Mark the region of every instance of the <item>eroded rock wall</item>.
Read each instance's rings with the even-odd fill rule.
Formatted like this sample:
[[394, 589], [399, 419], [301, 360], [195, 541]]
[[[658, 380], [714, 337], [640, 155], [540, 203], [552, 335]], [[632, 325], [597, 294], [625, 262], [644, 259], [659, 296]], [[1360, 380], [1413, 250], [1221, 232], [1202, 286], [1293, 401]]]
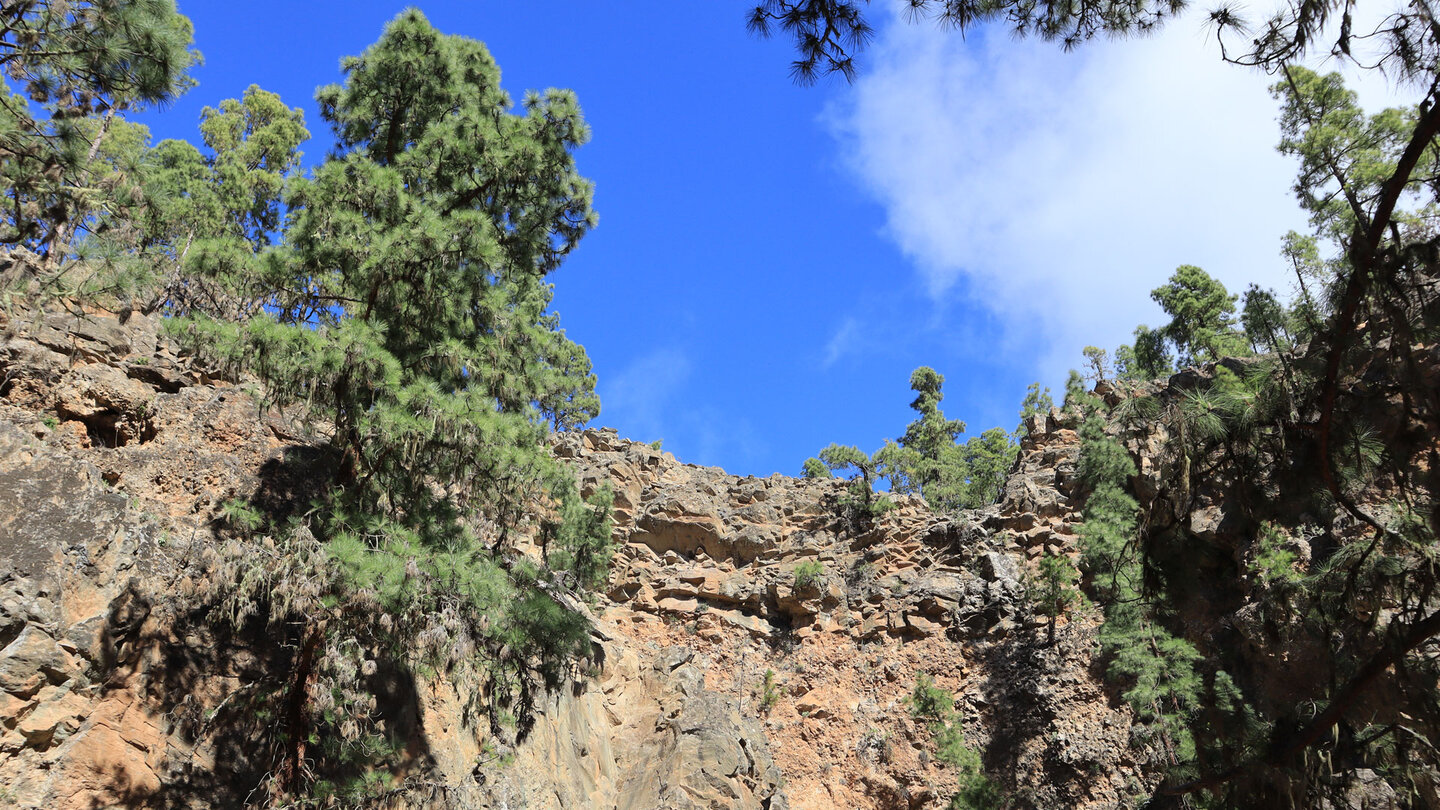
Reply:
[[[214, 378], [173, 350], [153, 319], [49, 314], [0, 321], [0, 673], [0, 806], [73, 810], [107, 807], [233, 807], [265, 798], [253, 790], [270, 763], [256, 741], [229, 732], [218, 717], [265, 672], [285, 671], [291, 652], [263, 638], [235, 633], [204, 610], [219, 506], [234, 497], [280, 513], [305, 502], [306, 486], [325, 465], [323, 443], [281, 415], [258, 407], [254, 383]], [[778, 776], [758, 725], [726, 698], [705, 688], [688, 655], [612, 634], [597, 638], [608, 666], [543, 700], [533, 732], [521, 742], [474, 717], [477, 694], [441, 678], [416, 684], [408, 697], [417, 754], [402, 775], [412, 788], [391, 803], [406, 807], [783, 807]]]
[[[1019, 807], [1116, 807], [1154, 782], [1129, 745], [1129, 713], [1108, 696], [1094, 667], [1094, 617], [1061, 620], [1054, 645], [1024, 599], [1029, 562], [1045, 550], [1074, 553], [1076, 427], [1056, 417], [1035, 419], [1000, 506], [956, 518], [937, 517], [914, 498], [869, 524], [844, 518], [841, 482], [729, 476], [597, 429], [556, 437], [555, 452], [573, 465], [586, 490], [608, 481], [615, 493], [617, 553], [609, 586], [591, 608], [603, 665], [540, 702], [534, 726], [523, 739], [474, 717], [475, 694], [442, 678], [414, 685], [409, 792], [392, 797], [395, 806], [509, 808], [943, 808], [955, 786], [955, 775], [934, 760], [930, 725], [912, 717], [905, 699], [921, 671], [955, 696], [967, 739]], [[0, 797], [0, 804], [56, 810], [117, 806], [226, 807], [245, 803], [269, 762], [252, 740], [226, 733], [217, 717], [263, 673], [288, 666], [290, 650], [225, 629], [196, 605], [207, 584], [218, 507], [235, 497], [281, 513], [305, 502], [305, 485], [327, 464], [321, 441], [280, 413], [259, 408], [253, 381], [219, 379], [174, 350], [151, 319], [51, 314], [0, 322]]]
[[[986, 752], [987, 765], [1021, 807], [1116, 807], [1154, 782], [1129, 748], [1129, 712], [1114, 705], [1093, 671], [1094, 618], [1062, 621], [1054, 646], [1024, 599], [1028, 562], [1046, 550], [1073, 554], [1077, 513], [1070, 499], [1078, 436], [1059, 414], [1035, 419], [1000, 506], [953, 518], [934, 515], [919, 499], [897, 497], [897, 508], [869, 524], [853, 525], [839, 506], [846, 489], [842, 481], [729, 476], [719, 469], [680, 464], [672, 456], [602, 429], [559, 437], [556, 453], [574, 462], [586, 490], [607, 482], [616, 494], [616, 555], [607, 601], [597, 613], [610, 632], [664, 648], [693, 651], [706, 684], [761, 720], [793, 807], [942, 807], [955, 789], [955, 775], [934, 759], [931, 724], [912, 717], [906, 699], [922, 671], [955, 696], [968, 742]], [[766, 700], [765, 671], [772, 671], [776, 690]]]

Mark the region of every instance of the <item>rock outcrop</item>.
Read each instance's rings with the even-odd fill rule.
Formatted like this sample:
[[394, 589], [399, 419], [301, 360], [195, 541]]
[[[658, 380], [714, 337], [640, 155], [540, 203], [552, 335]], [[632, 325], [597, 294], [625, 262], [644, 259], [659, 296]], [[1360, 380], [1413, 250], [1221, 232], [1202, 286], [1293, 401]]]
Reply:
[[[257, 753], [209, 723], [247, 683], [247, 672], [278, 663], [262, 640], [234, 637], [191, 612], [193, 596], [203, 589], [218, 506], [236, 497], [279, 511], [290, 507], [319, 444], [276, 414], [260, 410], [251, 386], [212, 377], [172, 350], [152, 318], [51, 315], [2, 325], [0, 405], [0, 796], [6, 806], [48, 808], [234, 806], [244, 802], [262, 767]], [[758, 725], [722, 696], [705, 688], [688, 655], [616, 636], [600, 639], [608, 665], [594, 676], [547, 697], [524, 744], [475, 726], [463, 707], [474, 697], [442, 682], [421, 685], [413, 698], [430, 790], [425, 805], [468, 807], [783, 807], [778, 775]]]
[[[600, 667], [540, 701], [528, 735], [494, 730], [465, 710], [475, 696], [442, 680], [415, 685], [415, 756], [402, 805], [449, 807], [745, 808], [944, 807], [956, 777], [934, 758], [930, 723], [912, 717], [906, 699], [921, 672], [954, 696], [967, 739], [1018, 807], [1115, 807], [1153, 785], [1155, 776], [1129, 745], [1130, 713], [1108, 694], [1094, 666], [1095, 616], [1061, 619], [1054, 645], [1024, 598], [1031, 560], [1044, 551], [1073, 553], [1077, 512], [1072, 479], [1078, 444], [1074, 427], [1057, 414], [1035, 419], [999, 506], [954, 518], [934, 515], [919, 499], [897, 498], [897, 508], [867, 523], [845, 517], [842, 482], [730, 476], [598, 429], [556, 437], [555, 453], [573, 466], [585, 491], [607, 483], [614, 491], [616, 555], [608, 588], [592, 607]], [[0, 383], [0, 797], [11, 806], [57, 810], [114, 806], [217, 807], [242, 803], [265, 768], [264, 756], [213, 721], [261, 669], [282, 663], [289, 652], [220, 628], [194, 609], [193, 596], [205, 588], [218, 508], [235, 497], [281, 512], [293, 507], [310, 465], [324, 464], [319, 442], [278, 413], [260, 409], [252, 384], [211, 374], [174, 350], [150, 318], [52, 315], [3, 323]]]
[[[954, 695], [969, 742], [987, 752], [987, 764], [1022, 807], [1116, 807], [1154, 782], [1129, 748], [1129, 710], [1115, 707], [1092, 669], [1094, 618], [1063, 622], [1053, 647], [1024, 597], [1030, 560], [1048, 547], [1063, 554], [1073, 551], [1075, 510], [1070, 493], [1079, 437], [1060, 414], [1035, 419], [999, 506], [954, 518], [936, 516], [917, 498], [897, 497], [897, 507], [868, 525], [852, 525], [838, 506], [846, 491], [843, 481], [736, 477], [717, 469], [680, 464], [671, 455], [600, 429], [558, 437], [555, 452], [575, 464], [585, 491], [607, 483], [615, 494], [617, 551], [607, 602], [597, 614], [612, 633], [693, 652], [709, 686], [761, 718], [793, 808], [944, 806], [955, 789], [955, 775], [934, 759], [931, 724], [913, 717], [906, 702], [920, 672]], [[769, 669], [775, 685], [768, 700], [763, 683]]]

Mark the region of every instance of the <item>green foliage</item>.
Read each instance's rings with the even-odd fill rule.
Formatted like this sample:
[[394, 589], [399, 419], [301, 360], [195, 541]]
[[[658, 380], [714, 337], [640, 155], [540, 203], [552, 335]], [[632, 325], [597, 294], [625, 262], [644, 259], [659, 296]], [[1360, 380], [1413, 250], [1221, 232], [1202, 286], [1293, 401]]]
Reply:
[[1127, 449], [1108, 434], [1105, 415], [1093, 412], [1082, 422], [1080, 433], [1081, 445], [1080, 458], [1076, 468], [1077, 476], [1082, 485], [1092, 493], [1105, 489], [1123, 490], [1137, 470]]
[[[851, 516], [863, 521], [894, 506], [887, 497], [875, 495], [874, 488], [880, 479], [889, 479], [891, 492], [921, 495], [933, 510], [950, 511], [981, 506], [998, 500], [1007, 474], [1016, 459], [1017, 445], [1011, 433], [996, 427], [960, 444], [957, 438], [966, 430], [963, 421], [947, 419], [941, 409], [943, 376], [926, 366], [912, 372], [910, 383], [917, 395], [911, 405], [918, 415], [898, 441], [888, 440], [872, 457], [853, 446], [831, 445], [820, 452], [819, 458], [807, 459], [801, 472], [805, 478], [830, 478], [832, 471], [855, 470], [845, 505]], [[1022, 408], [1022, 417], [1051, 406], [1048, 389], [1042, 392], [1036, 383]]]
[[829, 471], [839, 471], [854, 470], [846, 497], [842, 501], [841, 505], [854, 522], [863, 522], [884, 513], [893, 507], [893, 503], [887, 496], [875, 494], [874, 485], [878, 479], [882, 462], [881, 452], [873, 459], [855, 447], [832, 444], [820, 451], [819, 459]]
[[[339, 145], [309, 179], [294, 175], [305, 130], [299, 114], [258, 88], [206, 112], [202, 128], [212, 158], [179, 143], [157, 146], [152, 191], [174, 205], [156, 210], [151, 236], [175, 262], [183, 290], [205, 289], [205, 299], [171, 297], [172, 333], [208, 359], [256, 374], [273, 403], [294, 406], [326, 429], [335, 463], [333, 480], [276, 559], [264, 554], [235, 560], [227, 611], [237, 621], [260, 614], [277, 627], [301, 627], [295, 667], [313, 666], [339, 703], [308, 687], [281, 704], [282, 728], [304, 726], [325, 754], [290, 736], [275, 775], [280, 792], [295, 796], [304, 787], [301, 761], [318, 756], [320, 772], [350, 761], [377, 764], [387, 756], [375, 743], [383, 725], [362, 675], [377, 659], [423, 673], [483, 681], [493, 719], [504, 706], [529, 712], [534, 688], [555, 686], [591, 652], [589, 626], [573, 594], [605, 583], [611, 551], [611, 492], [604, 487], [585, 499], [545, 445], [550, 428], [578, 426], [599, 411], [589, 361], [559, 328], [546, 279], [594, 223], [590, 184], [576, 173], [572, 152], [589, 137], [573, 95], [557, 90], [528, 95], [519, 113], [499, 85], [499, 70], [479, 41], [440, 34], [415, 10], [397, 16], [363, 56], [344, 59], [345, 80], [316, 94]], [[533, 520], [544, 556], [538, 565], [506, 547]], [[249, 532], [260, 527], [242, 505], [227, 504], [226, 521]], [[284, 205], [287, 225], [281, 245], [271, 245]]]
[[547, 564], [553, 571], [567, 572], [570, 586], [577, 589], [599, 588], [605, 585], [614, 548], [611, 537], [612, 529], [613, 492], [607, 482], [586, 499], [579, 498], [562, 484], [556, 485], [559, 493], [558, 520], [547, 520], [542, 527]]
[[1121, 379], [1146, 380], [1167, 375], [1174, 370], [1169, 345], [1176, 347], [1181, 365], [1193, 365], [1216, 361], [1223, 357], [1245, 355], [1253, 351], [1278, 351], [1293, 346], [1288, 323], [1291, 319], [1272, 294], [1253, 285], [1246, 291], [1244, 312], [1238, 324], [1235, 317], [1236, 296], [1228, 293], [1223, 284], [1197, 267], [1184, 265], [1177, 269], [1166, 284], [1152, 291], [1151, 296], [1172, 317], [1168, 325], [1155, 331], [1142, 324], [1135, 330], [1135, 344], [1117, 349], [1117, 374]]
[[241, 499], [231, 499], [224, 502], [220, 508], [221, 515], [228, 524], [238, 531], [245, 533], [252, 533], [260, 529], [265, 523], [264, 515], [259, 511]]
[[[0, 172], [0, 192], [8, 203], [0, 209], [0, 243], [10, 248], [12, 264], [0, 282], [38, 281], [43, 287], [59, 283], [61, 275], [75, 271], [72, 262], [85, 238], [99, 238], [114, 221], [106, 212], [110, 207], [132, 205], [132, 182], [119, 182], [114, 175], [118, 165], [101, 155], [102, 143], [112, 136], [133, 144], [138, 129], [116, 117], [119, 112], [170, 102], [193, 84], [187, 72], [199, 57], [191, 48], [193, 30], [188, 19], [177, 13], [173, 0], [135, 0], [128, 2], [38, 0], [34, 2], [0, 4], [0, 69], [5, 83], [0, 111], [0, 152], [6, 156]], [[79, 290], [80, 285], [70, 280], [68, 290]]]
[[1045, 416], [1055, 407], [1049, 387], [1042, 388], [1038, 381], [1031, 384], [1027, 389], [1026, 395], [1021, 404], [1020, 417], [1020, 422], [1014, 434], [1018, 438], [1023, 437], [1027, 432], [1026, 421], [1032, 416]]
[[[1134, 335], [1135, 339], [1133, 347], [1125, 347], [1123, 366], [1119, 372], [1123, 379], [1145, 381], [1165, 377], [1174, 372], [1174, 362], [1165, 340], [1164, 330], [1153, 330], [1142, 324], [1136, 328]], [[1121, 355], [1121, 351], [1117, 349], [1117, 358]], [[1121, 361], [1117, 360], [1117, 365], [1122, 365]]]
[[[922, 495], [933, 509], [948, 511], [976, 507], [994, 502], [999, 496], [1005, 476], [1014, 460], [1017, 447], [1009, 433], [997, 427], [961, 444], [956, 442], [966, 427], [962, 421], [947, 419], [941, 409], [943, 376], [928, 367], [921, 367], [912, 373], [910, 384], [917, 395], [910, 407], [919, 414], [897, 442], [888, 442], [874, 455], [876, 461], [896, 492]], [[1034, 404], [1037, 408], [1042, 401], [1037, 390]]]
[[937, 723], [934, 732], [934, 741], [936, 749], [935, 758], [947, 767], [962, 771], [979, 769], [979, 755], [966, 746], [964, 740], [961, 721], [952, 714], [949, 722]]
[[1068, 371], [1062, 408], [1065, 412], [1081, 412], [1087, 408], [1094, 407], [1097, 401], [1085, 383], [1084, 377], [1075, 368]]
[[1086, 364], [1089, 370], [1088, 379], [1098, 382], [1109, 379], [1111, 372], [1108, 354], [1104, 349], [1093, 346], [1087, 346], [1081, 351], [1086, 360]]
[[863, 476], [868, 482], [875, 474], [875, 464], [870, 458], [856, 447], [852, 446], [844, 446], [832, 443], [820, 452], [819, 459], [829, 471], [845, 471], [853, 468], [857, 474]]
[[1272, 363], [1256, 362], [1244, 376], [1238, 374], [1223, 366], [1218, 366], [1208, 385], [1184, 391], [1178, 401], [1179, 427], [1188, 453], [1200, 458], [1216, 443], [1224, 445], [1233, 458], [1247, 457], [1255, 450], [1251, 442], [1261, 424], [1274, 419], [1288, 410], [1288, 389], [1279, 385]]
[[1273, 352], [1286, 351], [1293, 348], [1294, 343], [1289, 331], [1287, 313], [1273, 292], [1252, 284], [1247, 289], [1244, 295], [1241, 319], [1246, 336], [1255, 352]]
[[1327, 291], [1333, 289], [1337, 278], [1341, 275], [1340, 261], [1322, 261], [1316, 237], [1288, 231], [1282, 239], [1282, 256], [1290, 266], [1296, 278], [1296, 299], [1287, 315], [1290, 329], [1298, 342], [1313, 339], [1322, 330], [1323, 310], [1327, 309]]
[[824, 574], [824, 565], [818, 560], [808, 560], [800, 563], [794, 570], [794, 587], [798, 590], [804, 590], [810, 588], [816, 584]]
[[[1016, 0], [912, 0], [906, 4], [908, 20], [933, 21], [941, 28], [965, 31], [985, 23], [997, 23], [1018, 33], [1062, 42], [1066, 50], [1099, 34], [1113, 35], [1150, 30], [1179, 10], [1173, 3], [1156, 0], [1080, 0], [1074, 3], [1037, 5]], [[835, 72], [849, 79], [855, 76], [856, 56], [875, 34], [864, 12], [866, 5], [858, 0], [761, 0], [747, 14], [747, 29], [764, 37], [778, 30], [794, 40], [797, 58], [791, 63], [791, 76], [799, 83], [810, 84], [820, 77]]]
[[[589, 209], [590, 185], [576, 175], [570, 151], [589, 137], [572, 95], [559, 91], [527, 98], [524, 115], [510, 114], [494, 62], [478, 41], [438, 34], [418, 12], [408, 11], [393, 21], [363, 57], [345, 59], [346, 81], [317, 93], [341, 146], [308, 180], [295, 182], [287, 250], [279, 256], [294, 295], [286, 306], [233, 323], [196, 314], [177, 322], [177, 333], [209, 355], [258, 373], [275, 402], [305, 404], [333, 427], [349, 533], [373, 538], [401, 529], [429, 553], [462, 554], [479, 540], [457, 521], [461, 513], [478, 508], [498, 524], [502, 543], [510, 525], [528, 511], [530, 492], [566, 495], [563, 474], [542, 447], [547, 421], [564, 428], [584, 422], [598, 410], [588, 360], [545, 310], [552, 293], [543, 280], [595, 220]], [[230, 136], [247, 119], [232, 105], [209, 121]], [[242, 219], [253, 235], [266, 214], [251, 209]], [[296, 129], [288, 124], [279, 139], [288, 145]]]
[[662, 449], [663, 445], [663, 440], [657, 439], [652, 441], [649, 446], [653, 449], [658, 451]]
[[1151, 297], [1172, 319], [1160, 332], [1178, 349], [1182, 365], [1191, 365], [1217, 360], [1225, 356], [1245, 353], [1245, 348], [1235, 327], [1234, 318], [1236, 296], [1229, 293], [1222, 283], [1199, 268], [1191, 265], [1181, 265], [1165, 284], [1152, 291]]
[[287, 184], [300, 164], [301, 154], [297, 148], [309, 138], [301, 109], [288, 108], [277, 95], [252, 84], [239, 100], [229, 99], [221, 102], [218, 108], [206, 107], [202, 110], [200, 129], [203, 141], [213, 154], [210, 164], [214, 176], [213, 187], [225, 221], [224, 228], [257, 249], [270, 244], [272, 234], [280, 228], [280, 201]]
[[1190, 762], [1196, 754], [1188, 722], [1200, 699], [1200, 679], [1195, 668], [1200, 656], [1191, 643], [1177, 637], [1159, 624], [1145, 590], [1143, 549], [1139, 546], [1138, 505], [1125, 490], [1136, 468], [1124, 446], [1107, 434], [1104, 417], [1094, 412], [1081, 427], [1081, 454], [1076, 476], [1090, 492], [1084, 507], [1080, 530], [1082, 557], [1094, 594], [1106, 613], [1100, 633], [1102, 647], [1108, 660], [1107, 675], [1125, 685], [1122, 694], [1136, 712], [1141, 743], [1153, 738], [1170, 763]]
[[[1272, 94], [1281, 101], [1279, 152], [1299, 158], [1300, 168], [1295, 186], [1298, 202], [1311, 216], [1311, 222], [1319, 236], [1339, 242], [1349, 239], [1357, 222], [1363, 221], [1362, 202], [1376, 197], [1395, 171], [1396, 161], [1415, 126], [1417, 112], [1412, 108], [1393, 108], [1368, 116], [1359, 106], [1355, 92], [1346, 88], [1340, 73], [1319, 74], [1302, 66], [1286, 67], [1281, 81], [1272, 86]], [[1433, 143], [1424, 158], [1419, 176], [1428, 176], [1438, 157]]]
[[909, 425], [899, 441], [902, 446], [913, 449], [926, 458], [936, 458], [946, 449], [953, 445], [959, 435], [965, 432], [966, 427], [964, 421], [947, 419], [939, 407], [944, 395], [941, 390], [945, 378], [929, 367], [921, 367], [913, 371], [910, 380], [910, 387], [917, 395], [910, 406], [920, 417]]
[[912, 716], [918, 719], [942, 721], [948, 718], [953, 708], [953, 698], [950, 693], [936, 686], [931, 676], [922, 671], [917, 673], [915, 682], [910, 696], [907, 700]]
[[963, 421], [947, 419], [939, 407], [944, 395], [941, 390], [944, 377], [928, 367], [920, 367], [913, 372], [910, 379], [910, 387], [917, 395], [910, 407], [918, 413], [918, 418], [909, 424], [898, 442], [888, 442], [875, 456], [883, 464], [896, 492], [921, 494], [936, 508], [955, 508], [963, 498], [964, 475], [955, 452], [957, 437], [966, 430]]
[[[243, 713], [261, 724], [251, 731], [257, 751], [268, 751], [279, 761], [286, 760], [285, 751], [308, 745], [318, 754], [311, 763], [314, 780], [292, 796], [299, 802], [321, 793], [348, 794], [370, 765], [395, 752], [374, 696], [364, 682], [376, 672], [375, 643], [382, 629], [414, 633], [431, 643], [450, 643], [449, 633], [435, 633], [434, 616], [384, 613], [374, 610], [371, 594], [350, 592], [326, 547], [301, 523], [264, 542], [234, 536], [214, 551], [215, 616], [239, 628], [258, 621], [275, 639], [296, 642], [297, 659], [309, 660], [310, 698], [294, 705], [286, 672], [265, 673], [252, 683]], [[305, 730], [299, 741], [275, 730], [277, 722], [289, 725]], [[304, 617], [315, 630], [298, 637], [292, 633], [296, 617]], [[435, 654], [435, 649], [421, 645], [425, 654]]]
[[935, 759], [954, 771], [959, 788], [947, 806], [954, 808], [992, 808], [1000, 806], [1001, 796], [997, 786], [984, 775], [980, 753], [966, 745], [963, 734], [962, 719], [954, 709], [952, 695], [935, 686], [929, 675], [919, 671], [911, 696], [907, 699], [912, 716], [919, 720], [929, 721], [935, 747]]
[[[975, 749], [969, 748], [956, 731], [954, 740], [942, 742], [940, 734], [936, 735], [937, 758], [955, 771], [959, 787], [946, 806], [950, 810], [994, 810], [1004, 806], [1004, 797], [996, 784], [987, 777], [982, 769], [981, 755]], [[959, 722], [944, 727], [948, 729], [959, 726]]]
[[1262, 523], [1257, 533], [1254, 558], [1252, 564], [1252, 571], [1266, 587], [1277, 587], [1294, 586], [1300, 582], [1303, 575], [1297, 569], [1298, 555], [1287, 547], [1291, 539], [1282, 529], [1270, 522]]
[[282, 316], [312, 321], [328, 303], [306, 299], [305, 285], [289, 277], [285, 252], [268, 250], [280, 226], [284, 192], [297, 182], [301, 158], [300, 145], [310, 138], [301, 109], [287, 107], [278, 96], [251, 84], [240, 99], [229, 99], [203, 109], [200, 130], [208, 157], [186, 141], [161, 141], [145, 158], [145, 192], [148, 204], [144, 225], [145, 244], [159, 270], [151, 306], [164, 306], [174, 314], [204, 313], [212, 317], [240, 320], [257, 315], [263, 306], [287, 314]]
[[[1190, 715], [1200, 704], [1202, 682], [1195, 668], [1201, 656], [1192, 644], [1168, 632], [1142, 610], [1117, 605], [1107, 611], [1107, 620], [1101, 630], [1102, 647], [1110, 658], [1107, 675], [1126, 684], [1122, 695], [1135, 711], [1137, 720], [1147, 727], [1138, 732], [1143, 737], [1153, 735], [1164, 749], [1166, 759], [1173, 763], [1192, 761], [1195, 756], [1195, 742], [1189, 727]], [[1123, 595], [1134, 599], [1139, 594], [1132, 592]]]
[[831, 470], [818, 458], [811, 457], [806, 459], [802, 467], [802, 478], [814, 480], [829, 478], [833, 477]]
[[987, 430], [977, 437], [972, 437], [961, 447], [960, 460], [967, 473], [962, 502], [968, 508], [982, 506], [997, 502], [1003, 491], [1006, 478], [1016, 460], [1017, 446], [1011, 434], [998, 427]]
[[1135, 393], [1131, 393], [1119, 400], [1111, 411], [1111, 415], [1115, 423], [1131, 428], [1142, 427], [1148, 424], [1157, 417], [1160, 411], [1160, 405], [1158, 399], [1153, 396]]
[[766, 668], [761, 686], [759, 709], [761, 713], [767, 713], [779, 702], [780, 694], [776, 680], [776, 674], [773, 669]]
[[1039, 570], [1031, 589], [1032, 599], [1037, 611], [1048, 618], [1048, 642], [1054, 644], [1056, 620], [1067, 612], [1069, 608], [1081, 599], [1076, 586], [1078, 574], [1068, 557], [1046, 552], [1039, 561]]

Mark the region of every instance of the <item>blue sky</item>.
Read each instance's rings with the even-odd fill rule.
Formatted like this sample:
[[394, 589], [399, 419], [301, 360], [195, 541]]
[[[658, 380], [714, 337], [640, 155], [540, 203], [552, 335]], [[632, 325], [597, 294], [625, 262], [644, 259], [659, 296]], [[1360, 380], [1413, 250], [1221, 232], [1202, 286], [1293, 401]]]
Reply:
[[[1264, 78], [1220, 65], [1191, 18], [1152, 40], [1094, 44], [1077, 54], [981, 31], [968, 39], [896, 22], [877, 4], [881, 34], [858, 82], [798, 88], [788, 81], [789, 42], [751, 39], [742, 25], [745, 2], [666, 3], [462, 0], [419, 4], [439, 30], [484, 40], [502, 69], [503, 84], [516, 100], [528, 89], [574, 88], [595, 136], [576, 156], [583, 174], [595, 181], [600, 224], [555, 275], [555, 306], [569, 335], [587, 348], [599, 379], [603, 424], [639, 440], [659, 439], [683, 461], [721, 466], [737, 474], [798, 473], [802, 461], [833, 440], [872, 450], [910, 421], [908, 373], [929, 364], [946, 376], [945, 410], [977, 433], [996, 424], [1012, 428], [1025, 387], [1036, 379], [1058, 389], [1086, 343], [1114, 346], [1139, 322], [1159, 319], [1146, 294], [1181, 263], [1202, 264], [1238, 292], [1250, 278], [1285, 288], [1276, 253], [1280, 233], [1303, 222], [1290, 200], [1291, 165], [1272, 150], [1277, 135]], [[308, 113], [307, 164], [323, 157], [330, 139], [311, 99], [316, 86], [340, 80], [339, 58], [362, 51], [405, 3], [179, 0], [205, 57], [195, 88], [172, 107], [140, 117], [157, 137], [197, 138], [199, 111], [258, 83]]]

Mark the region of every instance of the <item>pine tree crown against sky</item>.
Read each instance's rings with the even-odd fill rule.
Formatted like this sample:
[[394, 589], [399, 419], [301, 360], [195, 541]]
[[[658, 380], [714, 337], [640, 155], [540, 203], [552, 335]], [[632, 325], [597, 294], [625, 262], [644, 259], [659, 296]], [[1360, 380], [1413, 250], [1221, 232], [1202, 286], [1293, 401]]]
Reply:
[[[982, 26], [961, 37], [892, 15], [882, 3], [866, 6], [875, 31], [854, 84], [828, 80], [797, 88], [786, 74], [795, 49], [787, 38], [757, 39], [745, 31], [745, 4], [683, 5], [637, 29], [621, 15], [575, 2], [556, 8], [443, 2], [422, 7], [434, 28], [482, 41], [500, 66], [512, 102], [553, 87], [573, 90], [594, 135], [575, 155], [579, 175], [594, 182], [594, 208], [605, 216], [549, 278], [565, 331], [593, 360], [605, 423], [642, 440], [661, 439], [679, 458], [744, 473], [797, 472], [802, 461], [832, 441], [873, 449], [911, 422], [909, 375], [921, 365], [945, 375], [945, 413], [970, 427], [962, 441], [994, 425], [1013, 426], [1028, 384], [1037, 380], [1058, 391], [1084, 346], [1129, 343], [1134, 325], [1168, 320], [1148, 295], [1184, 263], [1201, 267], [1235, 293], [1254, 280], [1288, 295], [1290, 272], [1280, 253], [1283, 233], [1307, 228], [1292, 191], [1297, 162], [1276, 152], [1279, 108], [1264, 74], [1222, 64], [1200, 20], [1183, 14], [1149, 37], [1087, 43], [1070, 51]], [[363, 1], [345, 4], [183, 4], [206, 62], [191, 71], [199, 85], [175, 101], [141, 117], [155, 136], [194, 139], [201, 112], [256, 85], [303, 110], [313, 138], [301, 148], [311, 169], [334, 147], [315, 88], [342, 82], [341, 56], [362, 54], [396, 12], [392, 5]], [[1393, 97], [1383, 83], [1364, 78], [1356, 86], [1367, 109], [1377, 110]]]

